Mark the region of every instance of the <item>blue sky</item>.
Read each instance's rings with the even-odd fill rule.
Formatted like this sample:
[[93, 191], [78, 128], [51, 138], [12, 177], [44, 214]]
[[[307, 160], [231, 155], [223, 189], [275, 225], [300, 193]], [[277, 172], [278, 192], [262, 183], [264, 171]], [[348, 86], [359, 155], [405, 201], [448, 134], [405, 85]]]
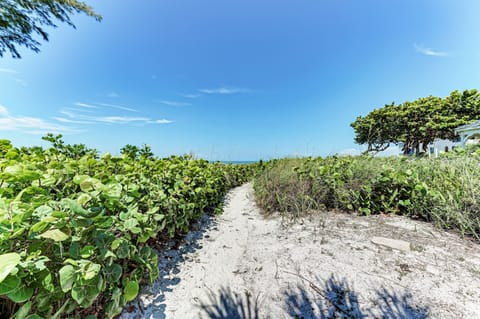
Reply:
[[480, 78], [479, 1], [405, 0], [275, 0], [143, 0], [86, 1], [105, 18], [101, 23], [80, 15], [74, 17], [77, 30], [64, 25], [50, 30], [50, 42], [43, 43], [39, 55], [22, 48], [22, 59], [0, 58], [0, 137], [12, 140], [15, 145], [44, 145], [39, 137], [48, 132], [61, 132], [68, 143], [84, 143], [105, 152], [118, 153], [122, 145], [148, 143], [158, 156], [189, 153], [211, 160], [255, 160], [275, 157], [351, 153], [362, 148], [353, 142], [354, 134], [349, 125], [356, 117], [393, 101], [400, 102], [428, 95], [445, 96], [455, 89], [479, 88]]

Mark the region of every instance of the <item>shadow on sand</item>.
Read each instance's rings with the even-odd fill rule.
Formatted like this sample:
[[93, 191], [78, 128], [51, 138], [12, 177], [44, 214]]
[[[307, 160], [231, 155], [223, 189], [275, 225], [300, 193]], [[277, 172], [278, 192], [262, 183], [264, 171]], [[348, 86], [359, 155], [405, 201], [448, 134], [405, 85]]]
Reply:
[[201, 310], [206, 314], [206, 318], [200, 315], [200, 318], [217, 319], [224, 319], [228, 318], [235, 319], [260, 319], [259, 310], [260, 305], [258, 299], [258, 295], [255, 299], [247, 290], [243, 295], [238, 293], [232, 292], [230, 288], [222, 288], [219, 292], [217, 297], [213, 294], [210, 295], [209, 302], [208, 304], [204, 303], [200, 304]]
[[[295, 288], [284, 292], [285, 309], [292, 319], [327, 319], [340, 318], [351, 319], [372, 318], [395, 319], [428, 319], [429, 308], [415, 305], [412, 295], [407, 292], [399, 294], [383, 287], [376, 290], [376, 299], [371, 301], [374, 305], [365, 311], [361, 309], [358, 295], [345, 279], [339, 279], [332, 275], [329, 279], [318, 286], [314, 282], [307, 281], [307, 285], [299, 285]], [[247, 292], [243, 295], [233, 292], [227, 288], [222, 288], [217, 296], [211, 295], [207, 303], [202, 303], [200, 307], [203, 313], [199, 318], [208, 319], [259, 319], [259, 309], [263, 308], [259, 302], [259, 298], [254, 298]]]
[[[158, 251], [159, 278], [149, 287], [144, 287], [142, 293], [148, 303], [144, 304], [137, 299], [131, 303], [133, 310], [137, 316], [144, 318], [162, 319], [166, 318], [165, 292], [171, 292], [174, 287], [180, 283], [180, 279], [177, 275], [180, 271], [180, 266], [188, 260], [187, 256], [202, 248], [201, 239], [205, 237], [205, 233], [211, 230], [215, 230], [218, 224], [212, 214], [204, 214], [200, 219], [192, 224], [188, 233], [171, 240], [169, 240], [156, 247]], [[163, 294], [158, 294], [159, 290]], [[128, 305], [125, 309], [129, 309]], [[123, 311], [128, 313], [128, 310]]]

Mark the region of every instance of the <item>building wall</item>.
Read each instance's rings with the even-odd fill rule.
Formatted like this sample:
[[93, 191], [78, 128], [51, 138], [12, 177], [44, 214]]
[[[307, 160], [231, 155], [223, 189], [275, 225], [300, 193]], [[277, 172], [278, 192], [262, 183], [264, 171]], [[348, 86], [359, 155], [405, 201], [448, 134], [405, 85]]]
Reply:
[[429, 156], [433, 156], [436, 157], [441, 153], [448, 152], [453, 150], [453, 148], [457, 147], [461, 144], [458, 142], [454, 142], [450, 140], [436, 139], [433, 143], [429, 144], [428, 151]]

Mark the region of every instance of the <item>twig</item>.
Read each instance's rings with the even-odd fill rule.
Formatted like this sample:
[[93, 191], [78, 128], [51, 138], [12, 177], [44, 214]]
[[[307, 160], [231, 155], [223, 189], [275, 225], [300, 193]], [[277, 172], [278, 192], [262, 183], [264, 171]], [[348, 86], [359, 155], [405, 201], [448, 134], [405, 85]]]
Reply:
[[276, 259], [275, 258], [276, 270], [274, 278], [278, 280], [279, 279], [278, 274], [278, 260]]

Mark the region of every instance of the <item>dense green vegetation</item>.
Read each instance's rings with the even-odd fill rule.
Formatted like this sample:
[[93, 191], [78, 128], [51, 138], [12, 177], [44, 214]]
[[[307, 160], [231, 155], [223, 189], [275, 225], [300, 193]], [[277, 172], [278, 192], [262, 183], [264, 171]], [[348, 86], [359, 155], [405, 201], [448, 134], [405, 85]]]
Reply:
[[0, 314], [7, 318], [64, 318], [68, 313], [70, 318], [111, 318], [118, 314], [126, 302], [135, 298], [142, 283], [151, 282], [158, 277], [157, 258], [153, 250], [157, 243], [188, 230], [190, 223], [206, 212], [220, 212], [226, 190], [246, 181], [253, 171], [252, 166], [211, 163], [204, 160], [175, 156], [163, 159], [155, 159], [148, 146], [137, 148], [128, 145], [120, 158], [106, 154], [98, 158], [97, 152], [82, 145], [65, 145], [59, 136], [48, 135], [44, 138], [54, 146], [45, 150], [38, 147], [16, 149], [6, 140], [0, 141]]
[[264, 164], [263, 171], [255, 179], [254, 185], [257, 202], [261, 208], [267, 212], [279, 212], [290, 218], [295, 218], [312, 210], [325, 209], [336, 209], [348, 212], [355, 212], [366, 215], [384, 213], [400, 214], [432, 222], [440, 227], [457, 230], [464, 235], [472, 236], [480, 241], [480, 153], [474, 152], [465, 157], [462, 150], [437, 159], [401, 157], [381, 158], [368, 156], [354, 157], [335, 157], [273, 160]]
[[355, 132], [355, 141], [359, 144], [366, 144], [370, 153], [384, 150], [391, 145], [402, 145], [404, 154], [425, 152], [428, 144], [432, 142], [437, 138], [442, 139], [456, 139], [454, 128], [480, 118], [480, 93], [476, 90], [467, 90], [463, 92], [454, 91], [448, 97], [442, 98], [431, 96], [398, 104], [393, 103], [372, 111], [364, 117], [360, 116], [351, 124]]

